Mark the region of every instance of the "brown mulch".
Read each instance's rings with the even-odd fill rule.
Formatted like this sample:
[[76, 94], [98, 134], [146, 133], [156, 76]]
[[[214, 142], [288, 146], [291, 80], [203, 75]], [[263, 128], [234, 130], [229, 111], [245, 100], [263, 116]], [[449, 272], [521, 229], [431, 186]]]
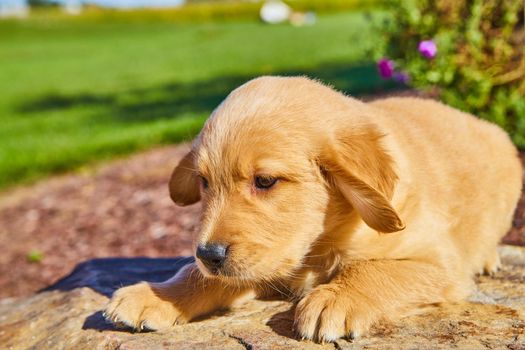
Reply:
[[[188, 207], [177, 207], [171, 201], [168, 194], [167, 184], [171, 170], [186, 150], [186, 146], [174, 146], [154, 150], [105, 165], [89, 173], [68, 175], [44, 181], [36, 185], [4, 193], [0, 198], [0, 246], [2, 250], [0, 256], [0, 298], [28, 295], [52, 283], [72, 270], [77, 263], [96, 257], [121, 256], [164, 256], [191, 255], [191, 236], [200, 211], [199, 204]], [[525, 193], [521, 199], [514, 221], [514, 227], [504, 239], [506, 243], [525, 245]], [[525, 152], [520, 155], [525, 166]], [[36, 261], [29, 262], [31, 254]]]
[[[0, 297], [28, 295], [52, 283], [72, 270], [77, 263], [96, 257], [121, 256], [166, 256], [191, 255], [191, 234], [199, 213], [199, 204], [184, 208], [175, 206], [169, 197], [167, 184], [171, 171], [185, 151], [185, 146], [157, 149], [106, 165], [89, 174], [68, 175], [45, 181], [29, 188], [17, 189], [3, 195], [0, 199], [0, 246], [2, 250], [0, 256]], [[43, 256], [39, 262], [28, 262], [30, 253]]]

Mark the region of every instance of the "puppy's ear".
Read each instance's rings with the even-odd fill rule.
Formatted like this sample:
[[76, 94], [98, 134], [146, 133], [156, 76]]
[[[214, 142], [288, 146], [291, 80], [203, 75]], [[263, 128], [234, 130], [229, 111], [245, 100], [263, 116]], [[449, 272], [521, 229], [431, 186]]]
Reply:
[[173, 172], [170, 179], [169, 184], [170, 198], [177, 204], [183, 206], [189, 205], [198, 202], [200, 198], [199, 180], [195, 171], [194, 158], [194, 152], [192, 151], [185, 155], [176, 167]]
[[380, 142], [382, 135], [371, 126], [355, 131], [350, 134], [337, 135], [325, 145], [320, 161], [323, 169], [329, 178], [329, 182], [339, 190], [344, 197], [360, 215], [364, 222], [370, 227], [382, 233], [390, 233], [404, 229], [404, 224], [390, 203], [397, 177], [393, 168], [393, 160], [384, 150]]

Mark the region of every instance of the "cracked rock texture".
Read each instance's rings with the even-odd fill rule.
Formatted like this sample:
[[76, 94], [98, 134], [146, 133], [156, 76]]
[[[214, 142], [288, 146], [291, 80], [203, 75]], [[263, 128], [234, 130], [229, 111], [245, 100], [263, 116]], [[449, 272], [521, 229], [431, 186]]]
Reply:
[[405, 318], [394, 324], [381, 324], [375, 327], [369, 335], [353, 342], [340, 339], [337, 343], [320, 345], [294, 339], [292, 331], [293, 318], [290, 303], [281, 301], [253, 301], [240, 308], [177, 327], [168, 332], [134, 333], [116, 330], [102, 319], [101, 312], [114, 288], [141, 280], [163, 280], [192, 258], [164, 259], [97, 259], [79, 265], [72, 274], [40, 293], [30, 297], [0, 300], [0, 349], [238, 349], [492, 349], [525, 349], [525, 248], [501, 246], [503, 264], [502, 270], [492, 277], [484, 276], [477, 278], [477, 290], [469, 302], [439, 307], [421, 315]]

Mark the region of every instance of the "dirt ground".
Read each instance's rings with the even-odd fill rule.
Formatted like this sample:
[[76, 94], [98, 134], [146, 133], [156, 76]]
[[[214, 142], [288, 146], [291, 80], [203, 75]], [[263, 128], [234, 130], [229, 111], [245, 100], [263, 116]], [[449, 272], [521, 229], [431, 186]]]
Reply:
[[[186, 150], [186, 146], [174, 146], [154, 150], [104, 165], [90, 172], [62, 176], [28, 187], [12, 190], [0, 196], [0, 246], [2, 250], [0, 257], [0, 298], [28, 295], [50, 284], [71, 271], [78, 262], [97, 257], [120, 256], [149, 256], [153, 257], [185, 255], [191, 255], [191, 238], [200, 210], [199, 204], [183, 208], [175, 206], [169, 198], [167, 184], [171, 170]], [[504, 239], [505, 243], [525, 245], [525, 192], [520, 201], [512, 229]], [[525, 166], [525, 152], [520, 155]]]

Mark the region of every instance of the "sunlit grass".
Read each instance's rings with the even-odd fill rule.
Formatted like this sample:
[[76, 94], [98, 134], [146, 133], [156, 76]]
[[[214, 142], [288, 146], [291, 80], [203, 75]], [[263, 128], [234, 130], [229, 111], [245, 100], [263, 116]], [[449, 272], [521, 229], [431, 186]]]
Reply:
[[177, 142], [194, 136], [211, 110], [224, 98], [231, 89], [252, 77], [263, 74], [304, 74], [320, 78], [352, 93], [370, 93], [384, 87], [372, 66], [362, 62], [369, 62], [368, 51], [374, 39], [370, 18], [361, 13], [342, 14], [321, 16], [316, 26], [299, 28], [286, 25], [269, 26], [248, 21], [183, 24], [167, 23], [63, 21], [47, 22], [39, 20], [0, 22], [0, 188], [37, 179], [45, 175], [74, 169], [85, 164], [147, 148], [154, 145]]

